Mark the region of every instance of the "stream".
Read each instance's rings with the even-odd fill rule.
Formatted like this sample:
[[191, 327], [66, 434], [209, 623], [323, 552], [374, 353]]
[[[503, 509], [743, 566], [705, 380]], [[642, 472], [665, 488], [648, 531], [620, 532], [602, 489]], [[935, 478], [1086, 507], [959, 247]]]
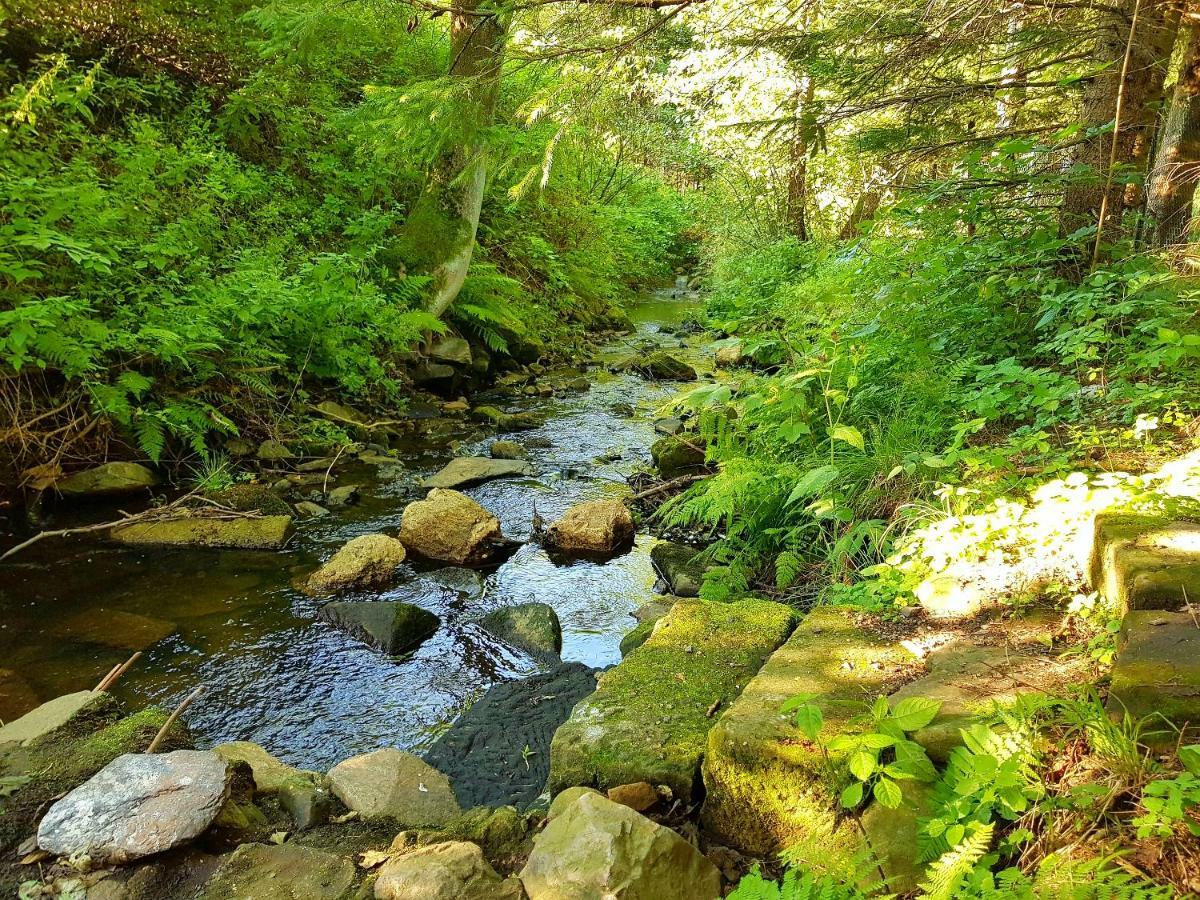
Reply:
[[[441, 617], [441, 629], [409, 657], [389, 658], [315, 618], [323, 601], [306, 597], [291, 586], [350, 538], [375, 531], [396, 535], [404, 505], [424, 494], [417, 484], [454, 455], [485, 455], [492, 440], [505, 437], [526, 446], [535, 476], [490, 482], [464, 491], [497, 516], [507, 537], [528, 541], [534, 510], [548, 523], [578, 501], [628, 494], [627, 476], [649, 462], [656, 412], [680, 387], [595, 369], [587, 372], [590, 390], [563, 396], [502, 401], [508, 411], [538, 411], [546, 423], [533, 431], [482, 434], [478, 426], [444, 419], [402, 451], [396, 466], [348, 465], [337, 481], [362, 485], [362, 501], [322, 519], [299, 520], [297, 534], [285, 552], [136, 550], [80, 540], [40, 542], [0, 571], [0, 698], [9, 709], [94, 686], [110, 668], [141, 648], [146, 653], [113, 691], [134, 710], [150, 703], [171, 707], [198, 685], [206, 687], [186, 715], [199, 747], [232, 740], [254, 740], [290, 764], [322, 770], [352, 755], [387, 746], [422, 752], [492, 685], [538, 674], [547, 665], [501, 642], [475, 624], [478, 617], [498, 607], [531, 600], [554, 607], [563, 626], [563, 659], [601, 668], [620, 661], [619, 639], [634, 626], [633, 610], [654, 596], [656, 577], [648, 556], [655, 539], [640, 533], [632, 550], [607, 562], [551, 560], [537, 543], [526, 543], [492, 574], [406, 566], [392, 589], [339, 599], [395, 599], [418, 604]], [[692, 304], [660, 295], [645, 298], [631, 309], [637, 331], [601, 348], [605, 361], [628, 357], [638, 343], [651, 340], [704, 369], [707, 362], [664, 328], [681, 322]], [[112, 517], [112, 506], [85, 514]], [[495, 403], [484, 394], [471, 403]]]

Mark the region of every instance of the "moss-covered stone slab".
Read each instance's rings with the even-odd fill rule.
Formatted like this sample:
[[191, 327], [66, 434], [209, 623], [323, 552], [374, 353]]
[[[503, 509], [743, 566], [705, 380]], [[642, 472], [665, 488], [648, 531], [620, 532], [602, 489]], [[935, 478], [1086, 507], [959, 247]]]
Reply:
[[677, 602], [642, 646], [631, 652], [622, 662], [602, 675], [596, 692], [575, 706], [571, 718], [558, 729], [552, 742], [549, 786], [552, 793], [572, 785], [593, 785], [605, 788], [640, 781], [669, 785], [678, 797], [691, 798], [699, 788], [699, 765], [716, 710], [728, 706], [790, 632], [794, 624], [794, 612], [784, 605], [755, 599], [726, 604], [696, 600]]
[[776, 651], [709, 732], [702, 773], [706, 794], [701, 822], [723, 842], [745, 852], [764, 857], [791, 845], [816, 843], [825, 852], [855, 852], [861, 838], [852, 824], [836, 815], [844, 762], [837, 753], [827, 763], [819, 747], [805, 739], [779, 707], [798, 694], [811, 694], [825, 716], [825, 736], [851, 729], [850, 719], [860, 715], [912, 659], [908, 652], [855, 625], [851, 609], [824, 606], [809, 614], [784, 645]]
[[1167, 515], [1150, 515], [1115, 512], [1097, 515], [1094, 528], [1093, 545], [1089, 566], [1089, 576], [1092, 586], [1117, 607], [1120, 613], [1133, 609], [1179, 610], [1188, 602], [1200, 597], [1200, 523]]
[[158, 476], [147, 467], [133, 462], [113, 461], [68, 476], [54, 483], [55, 490], [63, 496], [82, 498], [115, 496], [144, 491], [159, 484]]
[[[1166, 730], [1169, 723], [1193, 734], [1200, 730], [1200, 628], [1190, 613], [1147, 610], [1133, 610], [1126, 615], [1118, 640], [1118, 652], [1113, 666], [1107, 709], [1116, 717], [1127, 713], [1136, 720], [1151, 715], [1148, 728]], [[1173, 732], [1162, 734], [1163, 740], [1174, 744], [1178, 736]]]
[[892, 695], [893, 704], [908, 697], [922, 697], [939, 701], [942, 705], [932, 722], [912, 735], [913, 740], [921, 744], [934, 762], [945, 763], [951, 750], [962, 744], [961, 731], [979, 714], [998, 707], [1010, 707], [1022, 697], [1036, 694], [1055, 695], [1063, 693], [1070, 685], [1086, 683], [1094, 678], [1094, 672], [1088, 672], [1090, 662], [1081, 656], [1055, 657], [1015, 652], [1006, 647], [973, 645], [956, 641], [936, 651], [929, 657], [929, 674], [902, 687]]
[[283, 548], [292, 535], [292, 516], [262, 516], [242, 518], [183, 517], [154, 521], [141, 521], [115, 527], [109, 533], [112, 539], [122, 544], [135, 545], [191, 547], [218, 549], [254, 549], [275, 550]]
[[495, 459], [488, 457], [460, 457], [452, 460], [438, 472], [422, 481], [422, 486], [426, 488], [454, 489], [473, 485], [500, 478], [529, 476], [533, 474], [533, 467], [527, 462], [521, 460]]
[[237, 849], [210, 880], [200, 895], [203, 900], [338, 900], [350, 896], [356, 875], [354, 864], [334, 854], [290, 843], [280, 845], [246, 844]]

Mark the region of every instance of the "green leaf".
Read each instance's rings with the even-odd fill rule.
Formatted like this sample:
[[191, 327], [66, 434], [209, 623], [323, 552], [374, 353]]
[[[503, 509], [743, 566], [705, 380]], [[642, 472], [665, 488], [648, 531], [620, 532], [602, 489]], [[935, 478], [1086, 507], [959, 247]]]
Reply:
[[1178, 752], [1179, 759], [1182, 765], [1191, 773], [1200, 775], [1200, 744], [1182, 746]]
[[865, 751], [859, 751], [851, 755], [848, 764], [850, 772], [858, 779], [865, 782], [871, 777], [875, 770], [877, 763], [875, 755]]
[[875, 798], [884, 808], [895, 809], [899, 807], [904, 799], [900, 788], [895, 781], [885, 777], [876, 782], [873, 792]]
[[789, 495], [786, 502], [789, 505], [799, 500], [819, 494], [839, 477], [841, 471], [834, 465], [825, 465], [808, 471], [795, 485]]
[[863, 782], [854, 782], [842, 791], [840, 801], [842, 806], [848, 809], [856, 807], [861, 803], [864, 793], [864, 786]]
[[798, 729], [811, 740], [815, 741], [823, 726], [823, 715], [820, 709], [814, 704], [806, 704], [796, 710], [794, 721]]
[[851, 445], [862, 451], [865, 447], [865, 441], [861, 432], [856, 428], [852, 426], [842, 425], [837, 425], [830, 429], [829, 434], [831, 440], [836, 441], [842, 441]]
[[903, 731], [908, 732], [916, 731], [928, 725], [937, 715], [942, 705], [940, 701], [922, 697], [911, 697], [901, 700], [892, 711], [892, 719]]

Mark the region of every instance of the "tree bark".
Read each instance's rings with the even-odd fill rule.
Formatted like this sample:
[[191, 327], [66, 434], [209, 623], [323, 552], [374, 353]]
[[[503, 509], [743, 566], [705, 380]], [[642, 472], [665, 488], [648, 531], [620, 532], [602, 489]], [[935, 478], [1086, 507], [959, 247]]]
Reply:
[[467, 116], [471, 138], [462, 145], [446, 150], [430, 169], [424, 189], [400, 232], [403, 251], [416, 273], [433, 276], [424, 305], [428, 312], [442, 316], [460, 293], [472, 258], [488, 174], [488, 164], [481, 132], [494, 122], [507, 36], [507, 22], [496, 7], [478, 0], [466, 0], [452, 11], [450, 79], [462, 85], [461, 114]]
[[1154, 242], [1158, 247], [1187, 242], [1192, 218], [1192, 209], [1197, 180], [1200, 176], [1200, 24], [1193, 22], [1186, 28], [1186, 45], [1172, 100], [1163, 129], [1162, 141], [1155, 159], [1148, 197], [1148, 212], [1154, 223]]
[[859, 236], [860, 226], [873, 218], [879, 207], [881, 200], [879, 189], [874, 187], [868, 187], [858, 197], [847, 219], [839, 233], [839, 240], [849, 240]]
[[786, 208], [786, 225], [788, 232], [801, 241], [807, 241], [809, 237], [807, 218], [807, 166], [809, 150], [808, 130], [811, 126], [809, 108], [815, 92], [811, 75], [801, 75], [800, 84], [795, 94], [793, 138], [789, 147], [789, 163]]
[[[1070, 234], [1082, 227], [1097, 225], [1109, 241], [1119, 236], [1124, 211], [1140, 205], [1141, 195], [1137, 174], [1145, 172], [1157, 107], [1163, 96], [1164, 83], [1179, 23], [1179, 9], [1174, 0], [1122, 0], [1104, 25], [1096, 52], [1096, 63], [1109, 66], [1094, 77], [1083, 98], [1082, 123], [1093, 134], [1080, 145], [1072, 164], [1082, 174], [1065, 191], [1060, 223], [1062, 234]], [[1116, 131], [1111, 133], [1104, 127], [1116, 121]]]

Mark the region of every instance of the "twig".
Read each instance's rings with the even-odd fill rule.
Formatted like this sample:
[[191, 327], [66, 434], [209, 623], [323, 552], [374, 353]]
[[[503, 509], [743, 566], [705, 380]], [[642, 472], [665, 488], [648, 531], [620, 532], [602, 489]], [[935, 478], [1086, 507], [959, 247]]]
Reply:
[[185, 698], [168, 717], [146, 750], [146, 754], [153, 754], [165, 737], [170, 728], [180, 716], [204, 689], [202, 684]]
[[635, 502], [654, 495], [710, 477], [710, 473], [705, 472], [677, 477], [669, 481], [664, 482], [633, 495], [630, 499]]
[[142, 655], [142, 651], [137, 651], [124, 663], [114, 667], [109, 673], [97, 686], [94, 690], [97, 692], [110, 690], [123, 675]]
[[347, 444], [342, 444], [337, 453], [326, 470], [322, 488], [322, 494], [328, 494], [328, 481], [333, 468], [342, 454], [349, 445]]

